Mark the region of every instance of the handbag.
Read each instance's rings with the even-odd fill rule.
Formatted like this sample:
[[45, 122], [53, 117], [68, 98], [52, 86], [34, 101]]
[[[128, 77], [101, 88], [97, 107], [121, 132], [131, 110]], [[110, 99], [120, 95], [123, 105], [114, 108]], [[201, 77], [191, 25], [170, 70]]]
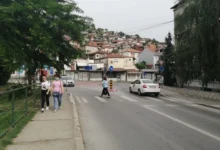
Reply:
[[59, 96], [59, 92], [53, 92], [53, 96]]

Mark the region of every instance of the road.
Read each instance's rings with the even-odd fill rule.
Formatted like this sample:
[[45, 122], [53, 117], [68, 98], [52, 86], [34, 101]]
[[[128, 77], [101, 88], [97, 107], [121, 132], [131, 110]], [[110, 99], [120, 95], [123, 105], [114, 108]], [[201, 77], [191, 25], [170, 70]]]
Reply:
[[98, 97], [101, 91], [100, 85], [92, 84], [80, 84], [73, 88], [68, 88], [68, 91], [72, 93], [73, 98], [76, 102], [78, 108], [86, 150], [220, 150], [220, 111], [214, 109], [203, 107], [187, 101], [185, 97], [178, 98], [161, 96], [157, 98], [148, 96], [138, 96], [134, 94], [130, 94], [128, 90], [128, 84], [117, 84], [118, 92], [112, 92], [110, 99]]

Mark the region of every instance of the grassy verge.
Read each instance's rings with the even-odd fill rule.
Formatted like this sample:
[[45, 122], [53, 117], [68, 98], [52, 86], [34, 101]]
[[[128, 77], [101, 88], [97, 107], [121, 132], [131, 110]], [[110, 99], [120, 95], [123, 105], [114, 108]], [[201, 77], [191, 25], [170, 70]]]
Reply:
[[7, 84], [5, 85], [1, 85], [0, 88], [0, 92], [3, 91], [4, 91], [11, 86], [9, 85], [11, 84]]
[[12, 144], [13, 139], [17, 137], [17, 136], [29, 121], [31, 121], [35, 114], [36, 114], [37, 110], [38, 109], [32, 109], [24, 118], [19, 121], [19, 122], [12, 131], [9, 132], [4, 138], [0, 139], [0, 150], [4, 150], [9, 144]]

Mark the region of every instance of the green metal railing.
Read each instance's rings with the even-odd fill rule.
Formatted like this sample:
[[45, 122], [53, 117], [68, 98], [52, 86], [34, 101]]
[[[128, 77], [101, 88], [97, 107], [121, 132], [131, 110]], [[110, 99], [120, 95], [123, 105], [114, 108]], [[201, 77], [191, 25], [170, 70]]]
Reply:
[[32, 110], [38, 104], [40, 104], [39, 99], [40, 101], [40, 88], [39, 84], [34, 84], [34, 85], [19, 87], [21, 88], [12, 89], [2, 92], [0, 92], [0, 138], [4, 137], [7, 133], [9, 131], [13, 128], [14, 128], [17, 123], [24, 117], [26, 116], [28, 112]]

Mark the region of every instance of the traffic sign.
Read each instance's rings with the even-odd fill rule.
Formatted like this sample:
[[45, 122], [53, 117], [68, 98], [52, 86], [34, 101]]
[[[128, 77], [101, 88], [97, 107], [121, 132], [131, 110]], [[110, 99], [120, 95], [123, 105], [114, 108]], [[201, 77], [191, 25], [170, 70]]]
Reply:
[[111, 73], [113, 70], [113, 66], [110, 66], [109, 69]]
[[92, 70], [92, 66], [85, 66], [84, 69], [87, 70]]
[[164, 70], [164, 66], [160, 66], [160, 71], [163, 72]]

